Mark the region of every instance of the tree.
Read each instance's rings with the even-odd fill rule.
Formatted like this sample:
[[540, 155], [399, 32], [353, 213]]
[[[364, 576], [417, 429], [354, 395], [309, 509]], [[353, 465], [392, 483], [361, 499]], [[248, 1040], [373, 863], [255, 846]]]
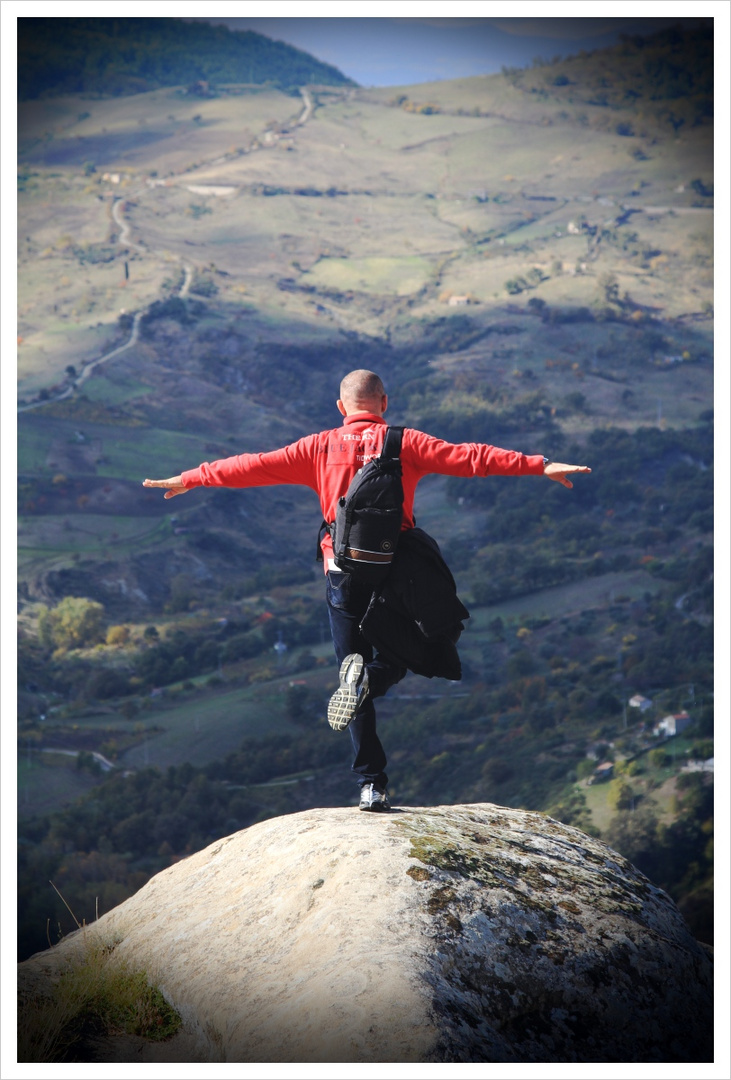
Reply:
[[90, 701], [97, 699], [105, 699], [123, 696], [129, 692], [129, 679], [122, 673], [113, 669], [101, 668], [92, 674], [86, 682], [82, 690], [82, 695], [85, 700]]
[[39, 635], [43, 643], [65, 651], [102, 641], [104, 637], [104, 606], [98, 602], [86, 598], [69, 596], [63, 598], [55, 608], [50, 610], [44, 606], [39, 613]]
[[635, 794], [631, 786], [624, 779], [618, 778], [613, 780], [609, 783], [607, 795], [607, 802], [612, 809], [617, 810], [630, 809], [633, 805]]
[[607, 272], [600, 275], [598, 283], [602, 294], [607, 303], [614, 304], [619, 304], [619, 284], [614, 274]]

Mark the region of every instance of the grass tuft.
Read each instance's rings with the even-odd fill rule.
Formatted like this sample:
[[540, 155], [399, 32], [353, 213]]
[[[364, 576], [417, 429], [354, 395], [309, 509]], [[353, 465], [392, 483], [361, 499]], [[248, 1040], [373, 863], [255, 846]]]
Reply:
[[115, 954], [116, 943], [106, 944], [95, 938], [87, 941], [81, 955], [70, 962], [53, 984], [48, 994], [34, 994], [21, 1003], [19, 1010], [18, 1062], [54, 1062], [87, 1060], [86, 1049], [90, 1041], [110, 1036], [127, 1034], [157, 1041], [171, 1038], [181, 1026], [181, 1016], [166, 1001], [160, 990], [150, 985], [145, 971], [134, 971]]

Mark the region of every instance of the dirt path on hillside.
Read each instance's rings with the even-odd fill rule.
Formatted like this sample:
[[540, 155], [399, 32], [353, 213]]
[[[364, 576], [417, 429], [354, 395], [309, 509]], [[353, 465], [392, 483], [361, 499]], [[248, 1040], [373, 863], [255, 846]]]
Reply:
[[[84, 365], [79, 375], [73, 378], [65, 389], [54, 395], [38, 399], [17, 408], [18, 414], [70, 398], [89, 377], [97, 367], [122, 353], [135, 345], [139, 338], [140, 321], [144, 312], [135, 312], [129, 340]], [[131, 226], [124, 216], [124, 205], [127, 199], [115, 198], [112, 208], [112, 217], [120, 231], [116, 242], [120, 248], [127, 248], [143, 254], [155, 254], [148, 247], [131, 240]], [[308, 122], [314, 111], [314, 101], [306, 88], [300, 88], [303, 105], [302, 113], [291, 123], [292, 129], [302, 126]], [[177, 295], [184, 300], [189, 294], [195, 267], [180, 260], [185, 277]], [[144, 187], [132, 192], [130, 197], [139, 198], [144, 192]], [[265, 149], [257, 142], [257, 149]], [[246, 151], [253, 148], [253, 143]]]
[[123, 199], [115, 199], [112, 208], [112, 216], [115, 222], [120, 227], [120, 234], [117, 242], [120, 247], [128, 247], [140, 252], [144, 252], [146, 248], [133, 242], [130, 238], [130, 227], [122, 215]]
[[134, 317], [129, 339], [123, 344], [84, 365], [80, 374], [74, 378], [66, 389], [56, 395], [35, 401], [17, 408], [18, 414], [37, 408], [50, 403], [66, 400], [86, 381], [96, 367], [132, 347], [137, 341], [139, 337], [139, 326], [143, 312], [137, 312]]
[[[18, 407], [17, 412], [22, 413], [50, 403], [66, 400], [74, 394], [90, 376], [97, 367], [133, 347], [138, 341], [141, 318], [144, 312], [139, 311], [134, 314], [129, 340], [84, 365], [79, 375], [73, 379], [67, 387], [58, 394]], [[124, 200], [119, 199], [114, 202], [112, 209], [113, 219], [120, 229], [118, 243], [120, 247], [133, 249], [139, 252], [147, 252], [146, 248], [130, 240], [130, 226], [123, 216], [122, 208]], [[193, 280], [194, 268], [186, 263], [181, 263], [184, 274], [184, 280], [178, 292], [180, 298], [187, 297]]]

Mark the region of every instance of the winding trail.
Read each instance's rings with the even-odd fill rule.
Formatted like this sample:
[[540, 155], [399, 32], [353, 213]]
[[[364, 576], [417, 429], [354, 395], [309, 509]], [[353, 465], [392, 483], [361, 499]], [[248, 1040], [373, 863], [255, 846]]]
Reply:
[[132, 248], [140, 252], [147, 250], [142, 246], [133, 242], [130, 238], [130, 226], [122, 215], [123, 199], [115, 199], [112, 208], [112, 215], [115, 222], [120, 227], [120, 235], [118, 239], [119, 246]]
[[[53, 403], [68, 399], [89, 377], [98, 366], [119, 355], [136, 344], [139, 338], [140, 321], [144, 312], [135, 312], [129, 340], [84, 365], [79, 375], [73, 379], [65, 389], [55, 395], [37, 399], [29, 403], [16, 407], [19, 414]], [[118, 247], [131, 249], [140, 253], [151, 254], [150, 249], [131, 240], [131, 227], [123, 215], [124, 198], [115, 198], [112, 207], [112, 217], [120, 231], [117, 240]], [[303, 126], [311, 117], [314, 109], [314, 103], [307, 89], [301, 87], [300, 92], [303, 102], [303, 110], [291, 127]], [[184, 274], [184, 279], [177, 295], [184, 300], [188, 295], [193, 281], [194, 267], [179, 258]], [[133, 192], [134, 196], [142, 192], [138, 192]]]
[[79, 376], [75, 378], [65, 390], [54, 396], [32, 402], [23, 406], [18, 407], [17, 411], [19, 414], [51, 403], [66, 400], [83, 384], [97, 366], [120, 354], [136, 344], [139, 337], [139, 327], [143, 312], [137, 312], [134, 316], [130, 337], [125, 343], [91, 361], [84, 366]]
[[[139, 328], [143, 312], [139, 311], [134, 316], [129, 339], [121, 345], [84, 365], [79, 375], [73, 379], [65, 389], [56, 395], [37, 400], [17, 408], [18, 414], [38, 408], [51, 403], [66, 400], [84, 383], [98, 366], [117, 356], [136, 344], [139, 338]], [[133, 248], [141, 253], [146, 249], [130, 240], [130, 227], [122, 215], [123, 199], [116, 199], [112, 207], [112, 217], [121, 230], [117, 243], [120, 247]], [[186, 295], [192, 278], [192, 269], [185, 265], [186, 277], [179, 295]]]
[[[62, 391], [58, 394], [17, 407], [18, 414], [55, 402], [66, 400], [84, 383], [98, 366], [119, 355], [136, 344], [139, 338], [139, 328], [144, 311], [137, 311], [134, 316], [129, 339], [121, 345], [84, 365], [80, 374]], [[115, 222], [120, 228], [119, 245], [142, 252], [147, 250], [130, 240], [130, 227], [122, 215], [122, 200], [116, 200], [112, 208], [112, 215]], [[184, 280], [177, 294], [182, 299], [188, 295], [192, 283], [194, 270], [190, 264], [182, 263], [184, 274]]]
[[310, 118], [314, 108], [314, 104], [310, 95], [306, 88], [300, 88], [300, 94], [304, 103], [304, 107], [303, 111], [293, 126], [303, 126]]
[[183, 264], [183, 268], [185, 273], [185, 279], [178, 294], [180, 298], [185, 298], [188, 294], [193, 278], [193, 267], [188, 264]]

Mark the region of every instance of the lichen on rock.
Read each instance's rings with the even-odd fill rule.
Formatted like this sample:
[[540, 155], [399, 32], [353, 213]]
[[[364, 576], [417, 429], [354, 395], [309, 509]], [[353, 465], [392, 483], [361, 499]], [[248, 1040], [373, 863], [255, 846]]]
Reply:
[[[542, 815], [486, 805], [427, 809], [398, 823], [410, 839], [410, 856], [429, 867], [432, 891], [425, 906], [436, 922], [429, 974], [436, 1010], [448, 1019], [440, 1046], [444, 1060], [523, 1061], [711, 1061], [711, 972], [703, 949], [693, 941], [672, 901], [622, 857], [591, 837]], [[673, 1019], [685, 1001], [694, 1019], [679, 1026]]]

